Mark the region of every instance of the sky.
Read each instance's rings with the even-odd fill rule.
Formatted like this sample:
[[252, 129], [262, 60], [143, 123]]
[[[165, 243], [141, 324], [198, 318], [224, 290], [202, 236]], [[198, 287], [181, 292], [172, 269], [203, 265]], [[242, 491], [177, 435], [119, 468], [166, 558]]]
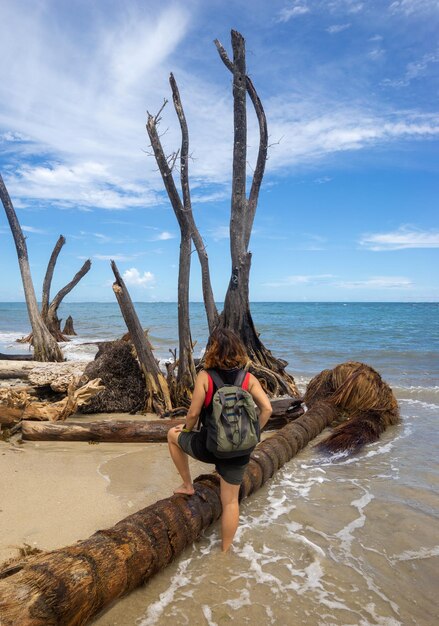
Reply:
[[[67, 237], [52, 280], [52, 295], [72, 278], [87, 257], [93, 267], [66, 300], [115, 302], [109, 260], [114, 258], [135, 301], [177, 301], [179, 229], [149, 147], [145, 126], [148, 111], [155, 115], [167, 98], [160, 127], [167, 155], [179, 149], [181, 138], [168, 80], [172, 71], [177, 81], [189, 127], [191, 159], [189, 169], [194, 216], [208, 251], [215, 299], [222, 303], [230, 275], [229, 230], [233, 134], [232, 77], [219, 58], [213, 39], [218, 38], [231, 55], [230, 29], [239, 30], [246, 39], [247, 67], [267, 114], [270, 141], [269, 156], [250, 244], [252, 259], [250, 294], [252, 301], [438, 301], [439, 195], [439, 0], [221, 0], [142, 0], [0, 0], [0, 169], [26, 236], [35, 289], [40, 294], [48, 259], [60, 233]], [[4, 212], [0, 206], [0, 262], [5, 273], [0, 284], [0, 302], [24, 300], [14, 243]], [[248, 187], [251, 181], [258, 143], [257, 122], [248, 102]], [[192, 255], [191, 301], [202, 300], [200, 272], [196, 255]]]

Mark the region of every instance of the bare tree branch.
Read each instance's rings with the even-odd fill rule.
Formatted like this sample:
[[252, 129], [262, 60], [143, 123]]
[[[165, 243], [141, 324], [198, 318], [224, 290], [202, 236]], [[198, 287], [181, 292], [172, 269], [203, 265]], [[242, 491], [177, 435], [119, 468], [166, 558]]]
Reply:
[[65, 237], [61, 234], [52, 252], [47, 268], [43, 284], [42, 293], [42, 306], [41, 313], [44, 321], [46, 320], [49, 307], [50, 290], [55, 266], [60, 252], [66, 241]]
[[[258, 120], [260, 135], [259, 147], [257, 161], [254, 173], [248, 201], [248, 210], [246, 214], [244, 234], [244, 240], [246, 251], [248, 248], [249, 242], [257, 206], [260, 189], [265, 169], [268, 147], [268, 136], [266, 116], [260, 99], [250, 77], [246, 74], [246, 89], [253, 104]], [[215, 39], [214, 41], [221, 59], [227, 68], [234, 74], [234, 65], [229, 58], [226, 51], [219, 40]]]

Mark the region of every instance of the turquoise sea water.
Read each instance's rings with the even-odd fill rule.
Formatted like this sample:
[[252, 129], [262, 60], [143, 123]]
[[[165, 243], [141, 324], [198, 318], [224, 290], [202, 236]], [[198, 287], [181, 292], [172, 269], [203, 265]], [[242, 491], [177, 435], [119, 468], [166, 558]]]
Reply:
[[[289, 362], [289, 369], [294, 375], [309, 377], [328, 367], [347, 360], [360, 360], [372, 365], [391, 383], [403, 386], [435, 386], [439, 378], [439, 303], [254, 303], [251, 308], [255, 324], [263, 342], [273, 353]], [[65, 354], [68, 359], [93, 355], [93, 346], [78, 347], [82, 343], [113, 339], [122, 335], [126, 330], [117, 303], [72, 303], [62, 305], [59, 317], [73, 316], [77, 337], [70, 343], [65, 345]], [[177, 320], [177, 305], [173, 303], [137, 303], [136, 308], [142, 325], [150, 330], [150, 336], [158, 357], [164, 359], [170, 357], [169, 350], [178, 347]], [[28, 351], [27, 347], [16, 343], [14, 339], [28, 333], [30, 328], [24, 303], [0, 303], [0, 352], [14, 353]], [[203, 304], [193, 302], [190, 307], [192, 336], [197, 342], [194, 354], [199, 355], [206, 342], [208, 333]]]
[[[437, 573], [439, 569], [439, 543], [438, 539], [439, 495], [438, 433], [439, 413], [439, 303], [256, 303], [251, 306], [255, 324], [263, 342], [276, 355], [285, 359], [301, 390], [314, 374], [348, 360], [360, 360], [374, 367], [392, 387], [400, 405], [402, 423], [387, 430], [379, 441], [352, 457], [324, 457], [311, 444], [288, 463], [262, 489], [241, 505], [241, 522], [232, 553], [225, 562], [218, 555], [219, 533], [218, 525], [143, 588], [125, 598], [97, 620], [98, 626], [167, 626], [171, 623], [216, 625], [257, 623], [274, 625], [341, 626], [425, 626], [437, 623]], [[63, 346], [66, 358], [92, 359], [96, 349], [90, 342], [113, 339], [126, 332], [117, 304], [64, 304], [60, 317], [73, 316], [78, 337]], [[169, 350], [178, 347], [176, 303], [144, 303], [135, 305], [144, 328], [148, 328], [158, 359], [170, 358]], [[16, 337], [29, 333], [25, 304], [0, 304], [0, 352], [27, 351], [28, 347], [15, 343]], [[191, 304], [191, 321], [196, 357], [202, 352], [208, 334], [203, 304]], [[147, 451], [139, 448], [139, 464], [145, 463]]]

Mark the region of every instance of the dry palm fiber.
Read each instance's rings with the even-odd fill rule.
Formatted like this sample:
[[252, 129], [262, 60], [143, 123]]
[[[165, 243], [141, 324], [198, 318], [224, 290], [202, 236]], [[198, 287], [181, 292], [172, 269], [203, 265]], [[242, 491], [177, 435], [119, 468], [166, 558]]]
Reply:
[[304, 401], [310, 410], [316, 402], [326, 402], [337, 409], [341, 419], [345, 420], [323, 441], [318, 445], [322, 449], [330, 452], [357, 451], [366, 444], [371, 443], [379, 439], [381, 433], [390, 425], [396, 424], [399, 420], [399, 411], [396, 399], [390, 387], [373, 368], [365, 364], [357, 362], [346, 362], [330, 370], [325, 370], [311, 380], [307, 388]]
[[86, 405], [81, 408], [81, 413], [118, 412], [134, 412], [143, 408], [145, 403], [146, 388], [144, 378], [138, 363], [131, 350], [130, 344], [124, 341], [102, 342], [94, 361], [85, 368], [83, 379], [88, 380], [100, 377], [105, 389], [99, 393]]
[[[98, 613], [117, 599], [145, 582], [174, 559], [187, 546], [197, 539], [203, 530], [221, 516], [218, 475], [210, 473], [195, 480], [195, 496], [173, 496], [160, 501], [122, 520], [112, 528], [98, 531], [89, 538], [70, 546], [25, 559], [12, 570], [0, 572], [0, 613], [2, 626], [15, 626], [19, 624], [30, 626], [50, 626], [54, 625], [79, 626], [87, 623]], [[253, 493], [280, 467], [291, 458], [289, 451], [300, 451], [311, 439], [309, 424], [314, 429], [318, 423], [323, 429], [337, 417], [337, 411], [332, 405], [316, 402], [312, 409], [261, 443], [253, 453], [244, 477], [240, 494], [241, 499]]]

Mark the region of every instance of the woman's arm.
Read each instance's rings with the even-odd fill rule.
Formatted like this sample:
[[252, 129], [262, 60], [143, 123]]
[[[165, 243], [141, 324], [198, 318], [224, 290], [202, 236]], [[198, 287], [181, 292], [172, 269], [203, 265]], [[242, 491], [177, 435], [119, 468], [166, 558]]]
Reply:
[[250, 379], [248, 389], [249, 393], [251, 394], [255, 403], [259, 409], [259, 422], [261, 430], [266, 424], [272, 413], [272, 407], [268, 397], [264, 391], [261, 385], [254, 375], [250, 374]]
[[196, 379], [191, 404], [186, 416], [186, 430], [192, 430], [195, 426], [202, 409], [208, 388], [208, 374], [204, 371], [200, 371]]

